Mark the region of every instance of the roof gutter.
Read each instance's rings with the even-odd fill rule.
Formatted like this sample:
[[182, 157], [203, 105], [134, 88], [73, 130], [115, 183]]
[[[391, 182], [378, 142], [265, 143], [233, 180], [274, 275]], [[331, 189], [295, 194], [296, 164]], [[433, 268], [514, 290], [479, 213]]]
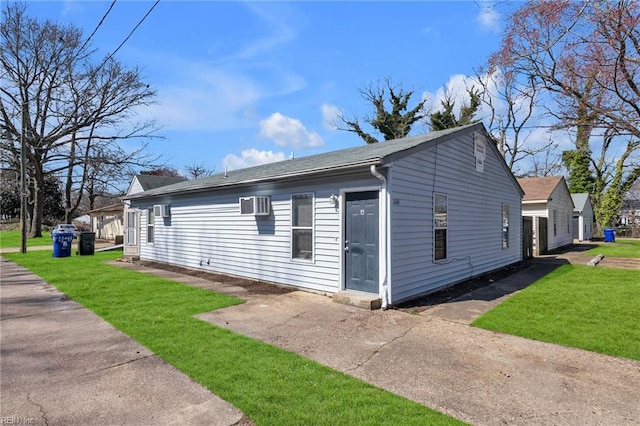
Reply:
[[388, 257], [389, 253], [387, 240], [388, 226], [389, 204], [387, 198], [387, 179], [376, 169], [376, 165], [370, 165], [370, 171], [372, 175], [381, 181], [382, 187], [382, 210], [384, 214], [381, 226], [382, 235], [381, 236], [383, 251], [381, 266], [383, 271], [381, 294], [381, 309], [388, 309], [390, 297], [389, 293], [390, 289], [388, 283], [388, 264], [389, 266]]

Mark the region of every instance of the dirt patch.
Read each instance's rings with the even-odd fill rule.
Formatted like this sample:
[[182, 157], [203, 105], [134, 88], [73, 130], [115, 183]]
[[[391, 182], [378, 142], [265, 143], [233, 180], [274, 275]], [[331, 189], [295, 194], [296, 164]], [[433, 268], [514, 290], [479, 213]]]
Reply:
[[449, 302], [470, 292], [491, 285], [495, 282], [514, 274], [529, 267], [532, 263], [524, 261], [514, 264], [473, 278], [446, 288], [409, 301], [398, 304], [395, 308], [399, 310], [410, 312], [419, 312], [433, 306]]
[[275, 295], [286, 294], [297, 290], [297, 289], [272, 283], [231, 276], [227, 275], [196, 270], [172, 265], [149, 261], [137, 261], [134, 263], [147, 267], [164, 270], [207, 280], [213, 282], [219, 283], [230, 286], [236, 286], [244, 288], [248, 293], [259, 295]]

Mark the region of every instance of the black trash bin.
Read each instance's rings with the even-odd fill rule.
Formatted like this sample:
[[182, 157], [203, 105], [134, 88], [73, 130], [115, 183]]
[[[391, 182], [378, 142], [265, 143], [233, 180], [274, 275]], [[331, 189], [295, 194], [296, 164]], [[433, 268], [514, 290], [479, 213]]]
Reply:
[[82, 255], [94, 255], [95, 249], [95, 232], [80, 232], [78, 236], [78, 250], [77, 254]]

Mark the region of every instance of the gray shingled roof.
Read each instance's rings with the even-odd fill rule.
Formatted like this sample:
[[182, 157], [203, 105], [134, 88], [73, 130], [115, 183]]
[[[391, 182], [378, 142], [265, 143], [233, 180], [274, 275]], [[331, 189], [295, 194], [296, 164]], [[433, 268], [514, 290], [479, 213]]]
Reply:
[[144, 191], [148, 191], [180, 182], [185, 181], [187, 178], [179, 177], [160, 176], [152, 175], [141, 174], [135, 176], [142, 187]]
[[317, 174], [372, 165], [380, 165], [393, 159], [409, 154], [414, 147], [456, 134], [476, 130], [485, 130], [481, 122], [471, 125], [429, 133], [421, 135], [386, 141], [381, 143], [366, 145], [272, 163], [221, 173], [198, 179], [186, 181], [128, 196], [127, 199], [133, 199], [206, 190], [231, 186], [283, 179], [296, 176]]
[[586, 203], [589, 198], [589, 194], [587, 193], [572, 193], [571, 196], [575, 207], [574, 208], [574, 212], [578, 212], [578, 213], [582, 212]]

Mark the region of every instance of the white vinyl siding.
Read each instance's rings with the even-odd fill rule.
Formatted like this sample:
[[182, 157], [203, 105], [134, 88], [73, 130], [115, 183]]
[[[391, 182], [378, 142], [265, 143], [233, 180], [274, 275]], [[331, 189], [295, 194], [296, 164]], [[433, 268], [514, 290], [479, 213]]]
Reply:
[[142, 192], [144, 192], [144, 189], [138, 180], [135, 176], [130, 186], [130, 187], [127, 192], [128, 195], [135, 194]]
[[[471, 277], [520, 261], [522, 257], [521, 238], [521, 220], [511, 219], [510, 224], [508, 248], [502, 248], [502, 235], [499, 230], [503, 203], [511, 205], [510, 218], [519, 218], [521, 214], [521, 193], [494, 146], [488, 143], [482, 171], [476, 171], [473, 136], [469, 133], [458, 139], [439, 144], [394, 162], [390, 181], [391, 200], [391, 292], [394, 303], [463, 281]], [[447, 261], [434, 261], [433, 202], [433, 193], [447, 194]]]
[[[342, 253], [340, 225], [340, 212], [331, 198], [331, 194], [339, 194], [342, 183], [331, 178], [298, 185], [284, 184], [271, 184], [265, 189], [255, 186], [233, 191], [229, 190], [178, 196], [154, 200], [153, 204], [171, 204], [171, 218], [166, 221], [155, 221], [155, 245], [142, 245], [140, 255], [142, 259], [168, 263], [213, 272], [284, 284], [326, 292], [336, 292], [340, 290], [340, 265]], [[314, 193], [314, 229], [313, 262], [291, 258], [291, 204], [292, 194]], [[239, 215], [238, 197], [271, 196], [271, 216]], [[368, 172], [343, 178], [347, 185], [370, 186], [380, 182]]]

